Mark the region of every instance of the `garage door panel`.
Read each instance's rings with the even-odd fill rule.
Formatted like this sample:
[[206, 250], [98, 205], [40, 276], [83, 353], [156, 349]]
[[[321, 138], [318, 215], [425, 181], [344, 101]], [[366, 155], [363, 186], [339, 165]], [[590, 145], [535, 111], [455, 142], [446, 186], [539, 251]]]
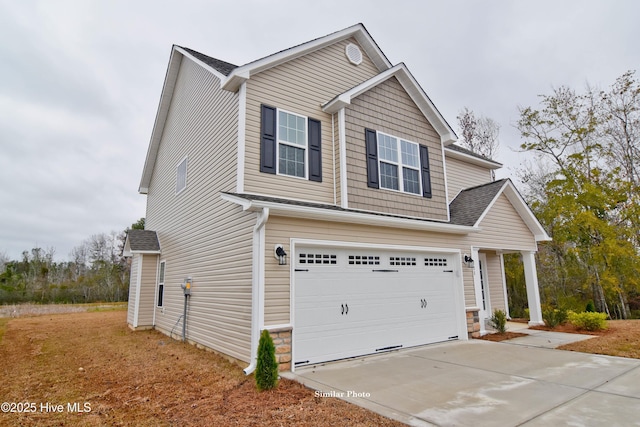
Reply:
[[452, 270], [447, 270], [448, 256], [440, 254], [432, 255], [375, 251], [364, 251], [367, 255], [349, 255], [354, 251], [328, 248], [325, 252], [336, 254], [334, 265], [308, 265], [296, 270], [294, 278], [295, 312], [294, 339], [295, 363], [313, 363], [373, 353], [389, 347], [406, 347], [453, 339], [457, 334], [457, 307], [454, 290], [455, 280]]

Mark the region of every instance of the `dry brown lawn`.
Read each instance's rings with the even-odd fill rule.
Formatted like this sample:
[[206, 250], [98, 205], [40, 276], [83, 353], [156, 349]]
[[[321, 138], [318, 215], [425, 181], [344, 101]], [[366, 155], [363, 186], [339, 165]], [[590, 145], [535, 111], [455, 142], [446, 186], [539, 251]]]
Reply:
[[[328, 425], [351, 426], [397, 426], [401, 424], [335, 398], [314, 397], [314, 392], [297, 383], [282, 379], [277, 390], [261, 393], [256, 391], [252, 376], [246, 377], [239, 366], [229, 362], [217, 355], [171, 339], [156, 331], [132, 331], [126, 327], [126, 311], [98, 312], [45, 315], [0, 320], [0, 337], [5, 331], [0, 343], [0, 402], [15, 402], [14, 409], [36, 409], [28, 413], [0, 413], [0, 426], [75, 426], [79, 425], [186, 426], [309, 426]], [[52, 410], [62, 404], [62, 413], [47, 412], [47, 403]], [[75, 402], [79, 406], [70, 408]]]
[[559, 347], [560, 349], [590, 353], [640, 359], [640, 320], [616, 320], [614, 321], [608, 321], [608, 328], [603, 331], [594, 332], [584, 331], [579, 331], [570, 325], [565, 325], [559, 329], [553, 329], [565, 332], [571, 332], [597, 335], [597, 337], [583, 341], [570, 344]]

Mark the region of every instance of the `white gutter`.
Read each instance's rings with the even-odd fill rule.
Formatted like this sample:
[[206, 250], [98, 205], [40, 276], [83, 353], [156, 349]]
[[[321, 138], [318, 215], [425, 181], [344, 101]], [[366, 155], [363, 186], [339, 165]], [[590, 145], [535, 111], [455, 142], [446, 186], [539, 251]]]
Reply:
[[260, 337], [261, 328], [263, 323], [264, 289], [264, 261], [265, 231], [264, 226], [268, 220], [270, 211], [270, 207], [263, 207], [257, 216], [256, 225], [254, 226], [253, 233], [252, 296], [252, 311], [251, 334], [251, 363], [243, 370], [246, 375], [252, 374], [256, 367], [258, 342]]
[[263, 209], [270, 209], [272, 215], [310, 219], [322, 221], [350, 223], [365, 225], [408, 229], [465, 235], [481, 231], [481, 227], [450, 224], [445, 222], [427, 221], [416, 218], [406, 218], [372, 214], [365, 211], [359, 212], [354, 210], [345, 211], [327, 208], [323, 208], [280, 203], [271, 201], [251, 200], [235, 195], [227, 194], [221, 194], [222, 199], [242, 206], [245, 211], [259, 211]]

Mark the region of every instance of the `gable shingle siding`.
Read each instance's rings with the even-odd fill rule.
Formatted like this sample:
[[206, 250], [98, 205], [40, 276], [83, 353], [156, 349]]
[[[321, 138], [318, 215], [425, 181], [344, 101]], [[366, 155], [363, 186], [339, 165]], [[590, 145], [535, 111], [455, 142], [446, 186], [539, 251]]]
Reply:
[[[447, 210], [444, 172], [440, 137], [405, 91], [396, 78], [393, 77], [354, 99], [351, 105], [346, 108], [346, 122], [348, 194], [349, 208], [370, 210], [399, 215], [440, 220], [447, 220]], [[367, 157], [365, 141], [365, 132], [366, 128], [379, 131], [417, 143], [428, 147], [432, 196], [431, 198], [386, 190], [369, 188], [367, 180]]]

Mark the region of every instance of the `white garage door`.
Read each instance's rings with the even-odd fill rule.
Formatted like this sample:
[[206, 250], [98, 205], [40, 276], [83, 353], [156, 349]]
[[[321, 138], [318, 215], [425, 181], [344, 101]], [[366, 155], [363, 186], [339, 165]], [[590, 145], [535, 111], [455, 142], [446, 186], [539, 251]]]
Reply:
[[454, 339], [458, 338], [460, 312], [462, 308], [456, 299], [453, 257], [447, 254], [437, 254], [337, 248], [303, 248], [296, 249], [294, 281], [295, 315], [294, 363], [298, 366]]

